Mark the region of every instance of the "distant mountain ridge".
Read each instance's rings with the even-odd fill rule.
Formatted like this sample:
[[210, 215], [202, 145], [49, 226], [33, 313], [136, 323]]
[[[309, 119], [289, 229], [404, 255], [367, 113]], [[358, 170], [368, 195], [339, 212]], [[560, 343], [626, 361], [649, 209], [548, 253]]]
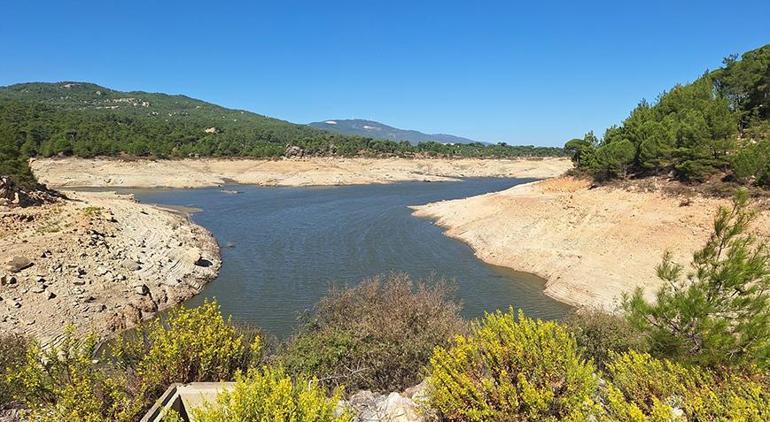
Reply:
[[399, 129], [379, 122], [361, 119], [331, 119], [324, 121], [309, 123], [308, 126], [344, 135], [350, 135], [395, 141], [408, 141], [413, 144], [421, 142], [433, 141], [442, 143], [463, 144], [476, 143], [477, 141], [458, 136], [446, 134], [428, 134], [414, 130]]

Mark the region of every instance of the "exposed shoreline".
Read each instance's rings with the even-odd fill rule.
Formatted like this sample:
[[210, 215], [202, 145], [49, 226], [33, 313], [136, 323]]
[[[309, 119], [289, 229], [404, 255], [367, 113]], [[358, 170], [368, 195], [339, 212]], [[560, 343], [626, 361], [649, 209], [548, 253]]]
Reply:
[[[676, 261], [688, 267], [693, 252], [702, 247], [712, 230], [712, 221], [718, 207], [730, 201], [698, 196], [690, 199], [689, 205], [683, 207], [681, 198], [670, 197], [658, 192], [631, 191], [607, 187], [588, 189], [588, 183], [568, 178], [558, 178], [516, 186], [504, 191], [456, 200], [444, 201], [413, 207], [415, 216], [434, 219], [444, 230], [446, 235], [467, 243], [481, 261], [535, 274], [547, 280], [544, 294], [569, 305], [614, 311], [622, 294], [641, 286], [650, 299], [660, 284], [655, 272], [665, 250], [671, 250]], [[761, 236], [770, 238], [770, 210], [763, 209], [753, 229]]]
[[493, 159], [407, 159], [391, 158], [377, 159], [355, 158], [319, 158], [274, 160], [230, 159], [138, 160], [65, 158], [61, 159], [36, 159], [29, 161], [33, 171], [40, 181], [53, 188], [122, 187], [139, 188], [188, 188], [221, 186], [229, 183], [248, 184], [266, 186], [317, 186], [389, 183], [412, 181], [452, 181], [467, 177], [498, 177], [545, 178], [558, 176], [573, 166], [567, 158], [499, 160]]
[[[0, 332], [24, 334], [35, 338], [44, 345], [56, 344], [62, 337], [67, 326], [72, 326], [77, 337], [93, 332], [100, 338], [109, 337], [188, 299], [200, 292], [205, 284], [215, 278], [221, 263], [217, 242], [207, 229], [195, 224], [182, 212], [136, 202], [131, 195], [119, 195], [113, 192], [65, 192], [69, 199], [37, 207], [0, 210], [3, 226], [0, 232], [0, 274], [5, 276], [4, 286], [0, 286]], [[6, 260], [12, 257], [22, 257], [32, 264], [18, 272], [6, 266]]]

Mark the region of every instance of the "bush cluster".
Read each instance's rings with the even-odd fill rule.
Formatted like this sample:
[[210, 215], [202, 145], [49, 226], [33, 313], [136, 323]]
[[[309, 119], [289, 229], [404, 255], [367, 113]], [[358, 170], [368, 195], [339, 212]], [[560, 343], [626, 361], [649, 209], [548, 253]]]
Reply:
[[406, 274], [393, 274], [387, 277], [375, 277], [349, 289], [333, 289], [317, 306], [313, 315], [290, 341], [278, 360], [292, 373], [318, 377], [324, 385], [332, 388], [342, 384], [352, 391], [363, 389], [385, 392], [402, 390], [420, 382], [421, 370], [428, 361], [435, 346], [448, 344], [450, 338], [464, 331], [466, 324], [460, 315], [461, 305], [451, 300], [452, 290], [444, 283], [435, 280], [415, 284]]
[[97, 354], [95, 338], [91, 337], [81, 340], [68, 331], [61, 344], [44, 350], [34, 343], [30, 343], [22, 355], [25, 359], [13, 363], [14, 367], [5, 374], [5, 380], [13, 389], [13, 397], [24, 404], [36, 420], [65, 420], [98, 421], [107, 419], [117, 421], [137, 419], [172, 382], [221, 381], [232, 379], [237, 372], [259, 363], [261, 341], [259, 337], [248, 339], [236, 331], [230, 322], [224, 319], [215, 303], [206, 303], [195, 309], [178, 308], [163, 320], [156, 320], [119, 340]]
[[599, 421], [770, 420], [770, 331], [770, 249], [747, 232], [754, 215], [744, 190], [736, 196], [733, 206], [717, 212], [713, 235], [693, 257], [693, 272], [685, 276], [682, 268], [666, 257], [657, 272], [665, 284], [654, 303], [647, 303], [639, 292], [626, 298], [620, 315], [581, 312], [562, 323], [529, 319], [522, 313], [496, 311], [467, 327], [444, 283], [414, 283], [405, 275], [376, 278], [349, 289], [333, 289], [320, 303], [301, 329], [276, 355], [264, 358], [262, 337], [239, 329], [222, 316], [217, 305], [211, 302], [194, 309], [179, 309], [166, 318], [153, 321], [96, 355], [93, 337], [79, 341], [68, 335], [60, 345], [47, 350], [15, 337], [0, 337], [1, 400], [22, 402], [34, 420], [133, 420], [143, 413], [171, 382], [236, 380], [235, 387], [193, 413], [202, 421], [250, 420], [347, 421], [352, 415], [339, 413], [337, 403], [344, 393], [364, 389], [398, 392], [427, 378], [426, 404], [439, 419], [455, 421], [488, 421], [595, 420]]
[[599, 180], [622, 177], [632, 174], [640, 176], [673, 172], [679, 179], [692, 182], [703, 182], [713, 174], [729, 172], [741, 181], [770, 187], [770, 170], [768, 166], [770, 151], [768, 88], [770, 81], [770, 44], [757, 49], [747, 52], [739, 59], [734, 56], [725, 59], [723, 68], [707, 73], [690, 84], [678, 85], [661, 95], [653, 105], [643, 100], [620, 125], [608, 128], [600, 141], [591, 131], [582, 138], [572, 139], [565, 144], [565, 149], [579, 169], [589, 173]]

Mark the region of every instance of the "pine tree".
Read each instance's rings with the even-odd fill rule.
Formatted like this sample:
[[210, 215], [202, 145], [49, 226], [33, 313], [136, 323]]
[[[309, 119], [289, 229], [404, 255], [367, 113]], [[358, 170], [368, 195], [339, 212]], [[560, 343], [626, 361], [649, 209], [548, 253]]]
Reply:
[[738, 366], [747, 365], [770, 366], [770, 257], [766, 244], [747, 232], [757, 212], [748, 205], [748, 192], [741, 189], [736, 195], [732, 207], [721, 207], [715, 219], [714, 231], [704, 247], [693, 255], [692, 272], [685, 276], [683, 267], [673, 261], [669, 252], [658, 269], [658, 277], [666, 283], [657, 293], [657, 303], [649, 303], [643, 298], [641, 288], [626, 299], [624, 305], [627, 316], [632, 323], [649, 335], [653, 350], [660, 355], [711, 366]]

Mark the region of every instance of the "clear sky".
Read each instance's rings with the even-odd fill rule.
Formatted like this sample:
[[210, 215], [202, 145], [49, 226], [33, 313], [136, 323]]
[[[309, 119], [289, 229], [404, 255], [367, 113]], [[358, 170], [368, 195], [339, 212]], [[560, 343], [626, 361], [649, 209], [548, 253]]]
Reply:
[[403, 128], [449, 133], [486, 141], [519, 144], [561, 145], [565, 140], [594, 128], [600, 134], [606, 127], [623, 119], [641, 98], [651, 99], [677, 82], [690, 81], [720, 64], [722, 57], [770, 43], [770, 1], [526, 1], [277, 1], [68, 1], [0, 0], [0, 85], [31, 81], [88, 80], [114, 89], [180, 93], [233, 108], [241, 108], [299, 123], [336, 118], [368, 118]]

